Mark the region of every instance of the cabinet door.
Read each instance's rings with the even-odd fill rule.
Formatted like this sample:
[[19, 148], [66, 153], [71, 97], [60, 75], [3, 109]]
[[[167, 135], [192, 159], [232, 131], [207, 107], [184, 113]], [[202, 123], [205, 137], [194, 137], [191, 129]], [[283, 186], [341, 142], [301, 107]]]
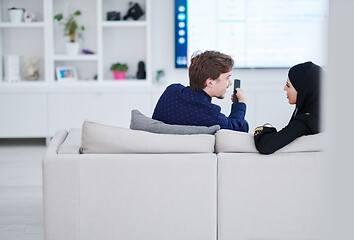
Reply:
[[6, 138], [21, 137], [47, 137], [47, 119], [46, 110], [47, 98], [46, 94], [34, 94], [14, 93], [9, 94], [0, 94], [0, 111], [1, 115], [0, 120], [0, 137]]
[[50, 94], [48, 97], [48, 104], [49, 132], [51, 136], [59, 129], [81, 128], [84, 120], [87, 119], [96, 121], [114, 126], [129, 128], [131, 115], [131, 110], [135, 108], [146, 114], [149, 113], [151, 106], [150, 93], [118, 92], [116, 93], [72, 93], [68, 94], [60, 93]]

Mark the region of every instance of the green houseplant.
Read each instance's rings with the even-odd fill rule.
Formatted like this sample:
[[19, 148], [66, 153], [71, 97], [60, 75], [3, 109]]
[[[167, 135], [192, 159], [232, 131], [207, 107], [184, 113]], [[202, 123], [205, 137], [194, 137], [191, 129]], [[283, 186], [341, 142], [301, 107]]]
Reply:
[[54, 19], [58, 21], [60, 25], [61, 24], [64, 25], [64, 35], [70, 37], [70, 40], [66, 46], [67, 48], [67, 53], [70, 55], [74, 55], [78, 54], [79, 50], [79, 44], [76, 40], [76, 37], [81, 38], [82, 38], [82, 34], [85, 29], [84, 25], [79, 26], [77, 22], [76, 18], [82, 14], [80, 10], [76, 10], [75, 12], [69, 14], [67, 18], [65, 20], [62, 13], [60, 13], [54, 16]]
[[161, 81], [161, 79], [165, 74], [164, 70], [160, 69], [161, 70], [157, 70], [156, 75], [156, 82], [160, 83]]
[[125, 75], [127, 70], [128, 70], [128, 66], [125, 62], [124, 64], [117, 62], [119, 63], [116, 63], [112, 64], [110, 69], [112, 70], [114, 75], [114, 79], [118, 80], [119, 79], [125, 79]]
[[54, 19], [58, 21], [59, 23], [64, 25], [64, 35], [66, 36], [70, 36], [70, 42], [75, 42], [77, 34], [78, 38], [82, 38], [82, 33], [85, 29], [85, 27], [83, 25], [79, 26], [75, 18], [76, 17], [81, 15], [81, 11], [80, 10], [76, 10], [74, 13], [70, 13], [67, 19], [65, 19], [65, 22], [61, 22], [63, 19], [63, 15], [64, 14], [60, 13], [54, 16]]

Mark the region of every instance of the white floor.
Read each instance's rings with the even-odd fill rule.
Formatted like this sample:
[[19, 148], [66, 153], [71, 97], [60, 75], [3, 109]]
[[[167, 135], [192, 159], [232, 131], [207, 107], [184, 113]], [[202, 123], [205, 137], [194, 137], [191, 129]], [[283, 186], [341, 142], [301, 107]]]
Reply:
[[44, 139], [0, 139], [0, 240], [44, 240], [43, 221], [42, 178], [41, 162], [46, 150]]

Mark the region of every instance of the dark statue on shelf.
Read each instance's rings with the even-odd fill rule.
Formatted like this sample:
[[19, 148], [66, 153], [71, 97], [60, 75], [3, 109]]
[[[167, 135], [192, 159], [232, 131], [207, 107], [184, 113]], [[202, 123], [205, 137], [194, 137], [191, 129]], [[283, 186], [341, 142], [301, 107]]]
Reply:
[[127, 20], [129, 18], [133, 18], [134, 20], [138, 20], [144, 13], [142, 9], [139, 5], [138, 3], [134, 3], [134, 4], [131, 2], [129, 3], [131, 6], [128, 10], [127, 14], [122, 18], [125, 20]]
[[146, 77], [145, 65], [143, 61], [139, 61], [138, 66], [137, 79], [145, 79]]

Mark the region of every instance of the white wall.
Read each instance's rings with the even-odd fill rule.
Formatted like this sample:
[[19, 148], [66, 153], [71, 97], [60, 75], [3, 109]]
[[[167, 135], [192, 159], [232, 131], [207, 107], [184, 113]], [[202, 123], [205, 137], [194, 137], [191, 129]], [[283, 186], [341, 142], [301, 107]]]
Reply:
[[328, 136], [327, 143], [329, 168], [328, 169], [330, 174], [328, 182], [331, 214], [329, 217], [329, 225], [327, 228], [331, 231], [328, 239], [354, 239], [354, 230], [353, 226], [354, 220], [354, 173], [353, 138], [354, 129], [353, 124], [354, 117], [353, 110], [353, 95], [354, 83], [353, 79], [354, 33], [354, 27], [349, 27], [354, 21], [354, 1], [344, 0], [332, 0], [330, 6], [330, 23], [329, 46], [329, 69], [328, 80], [325, 86], [325, 123], [328, 130]]
[[[246, 92], [248, 96], [248, 108], [246, 118], [249, 122], [251, 131], [257, 126], [267, 122], [272, 124], [279, 129], [285, 126], [289, 120], [294, 107], [288, 104], [285, 93], [283, 90], [287, 76], [288, 69], [235, 69], [232, 74], [232, 78], [238, 78], [242, 80], [242, 87]], [[187, 69], [178, 69], [174, 68], [174, 4], [175, 0], [152, 0], [152, 63], [153, 77], [155, 77], [156, 70], [161, 69], [165, 70], [164, 84], [168, 84], [178, 82], [188, 86], [189, 82]], [[224, 101], [216, 100], [214, 102], [220, 105], [224, 113], [228, 115], [230, 110], [231, 101], [230, 100], [231, 90], [230, 88]], [[234, 59], [236, 63], [237, 65], [237, 59]]]

